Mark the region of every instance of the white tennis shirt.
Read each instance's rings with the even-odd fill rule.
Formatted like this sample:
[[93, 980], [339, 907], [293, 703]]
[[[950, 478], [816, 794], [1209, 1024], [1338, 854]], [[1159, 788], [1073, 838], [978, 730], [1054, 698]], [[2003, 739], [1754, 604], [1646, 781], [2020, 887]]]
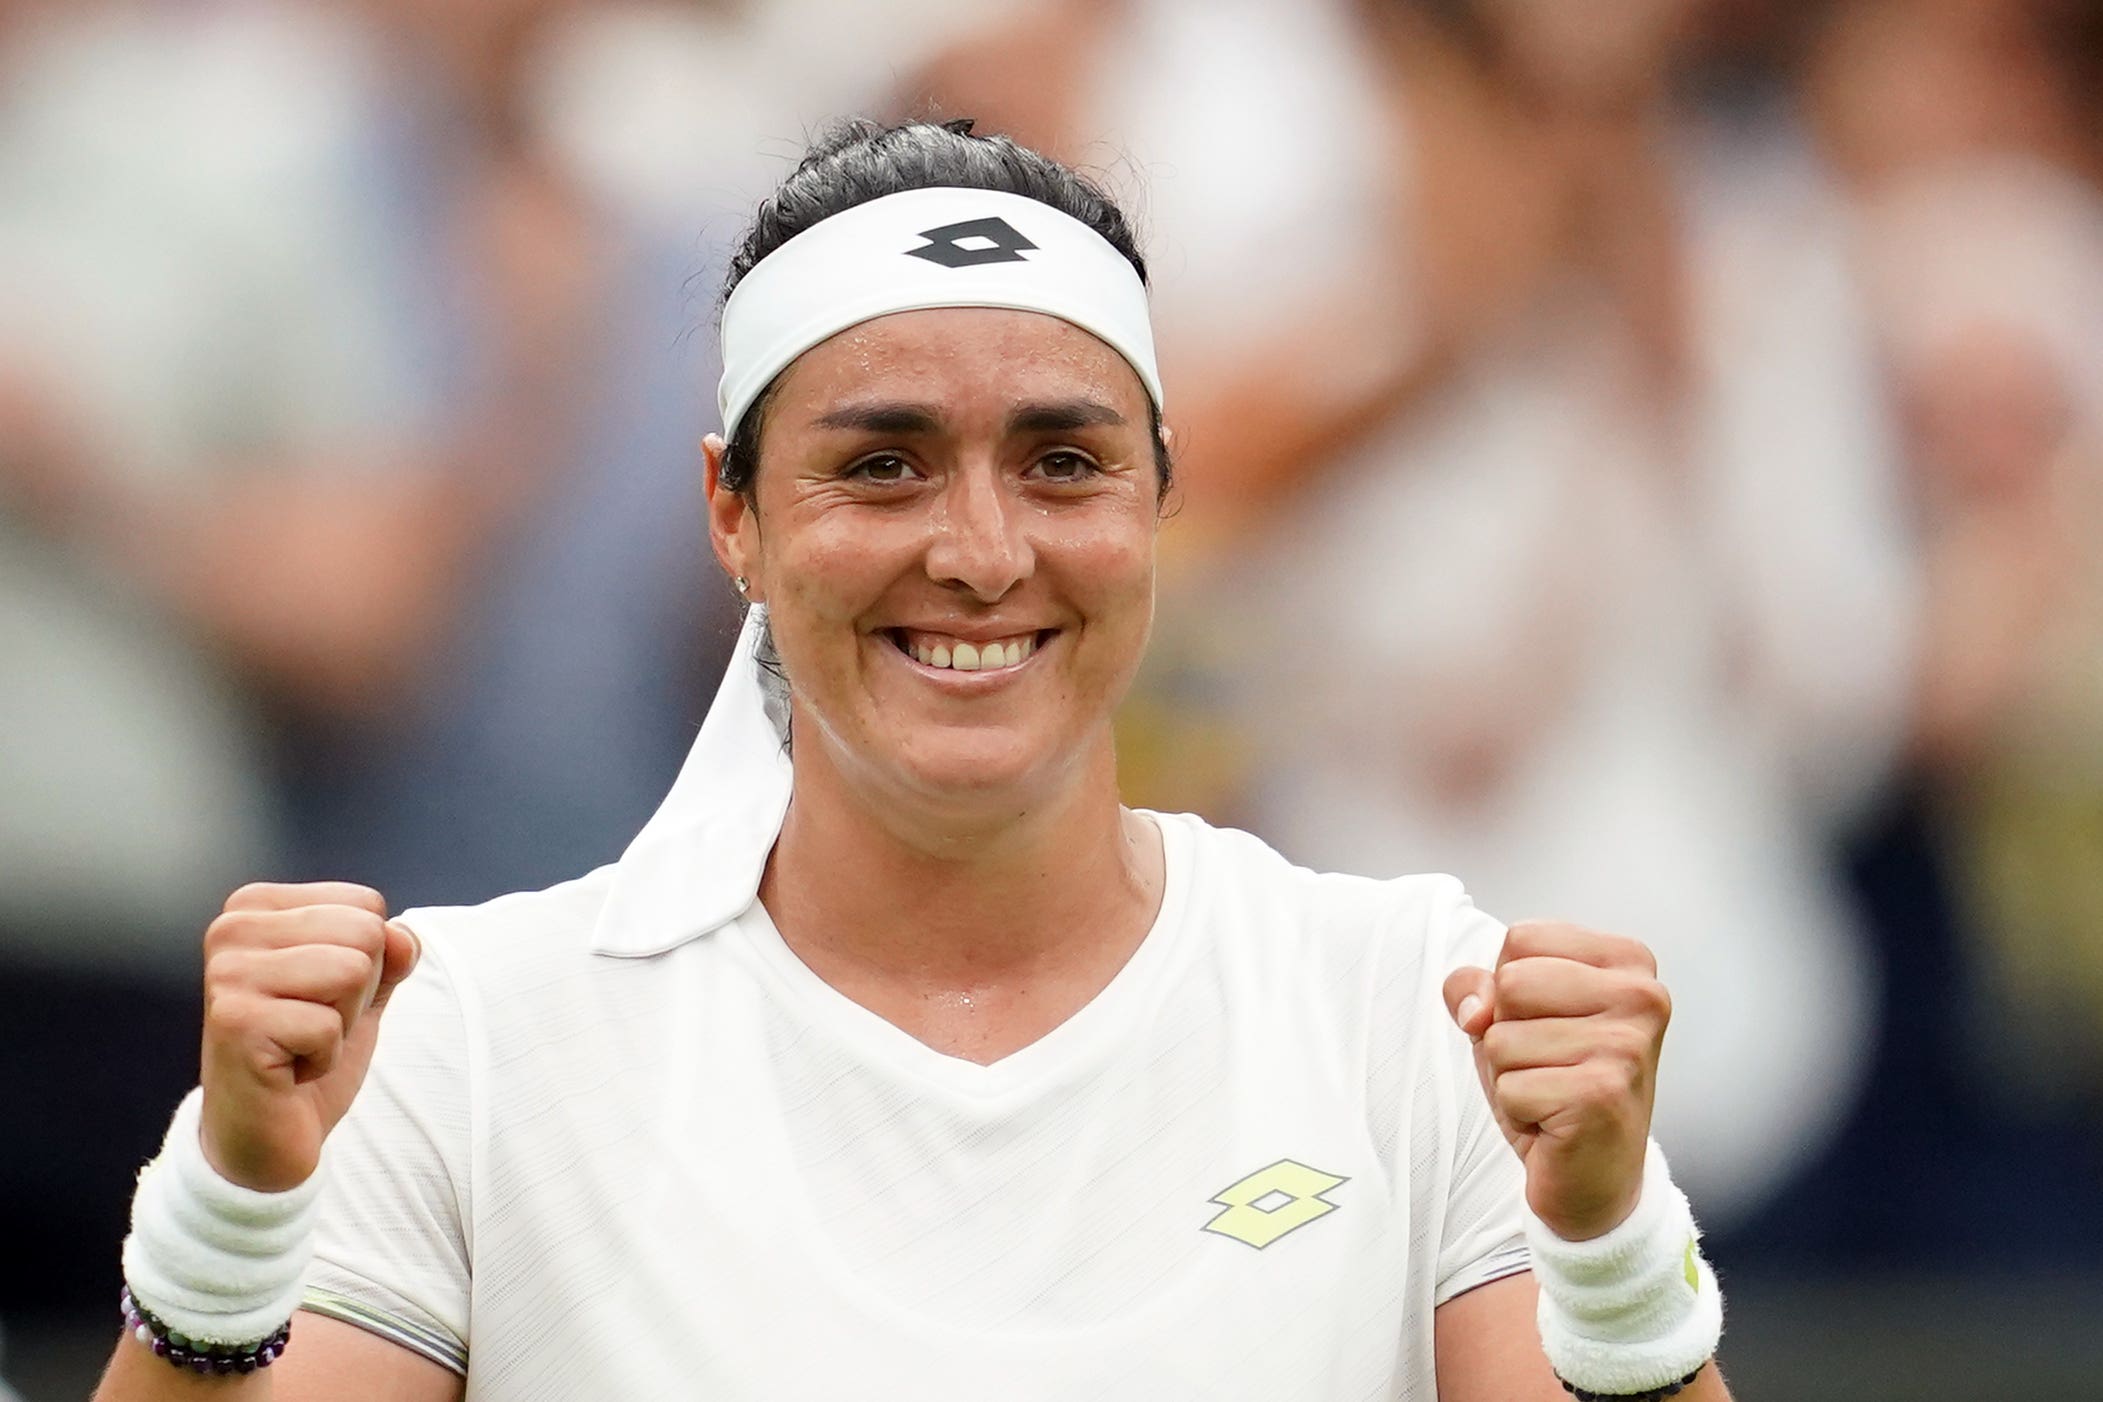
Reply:
[[1090, 1004], [1038, 1042], [987, 1067], [939, 1054], [833, 990], [796, 958], [757, 903], [729, 924], [648, 956], [594, 952], [591, 933], [618, 865], [544, 892], [404, 917], [424, 938], [424, 961], [391, 1002], [369, 1080], [329, 1143], [326, 1208], [308, 1302], [465, 1373], [469, 1399], [854, 1399], [870, 1402], [1434, 1399], [1433, 1310], [1459, 1292], [1524, 1269], [1522, 1169], [1492, 1121], [1465, 1039], [1445, 1013], [1439, 984], [1455, 965], [1493, 962], [1503, 933], [1447, 876], [1370, 881], [1297, 869], [1255, 838], [1180, 815], [1153, 815], [1164, 833], [1167, 884], [1159, 919], [1133, 958]]

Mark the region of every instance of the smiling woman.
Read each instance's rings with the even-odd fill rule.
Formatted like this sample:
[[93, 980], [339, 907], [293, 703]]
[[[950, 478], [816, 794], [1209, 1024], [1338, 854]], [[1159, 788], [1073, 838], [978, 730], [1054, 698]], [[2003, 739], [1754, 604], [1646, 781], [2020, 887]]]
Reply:
[[732, 493], [713, 470], [710, 517], [719, 557], [768, 611], [773, 636], [814, 740], [797, 756], [799, 784], [824, 783], [812, 771], [856, 767], [894, 817], [919, 808], [930, 825], [944, 826], [966, 788], [1049, 815], [1074, 765], [1087, 762], [1111, 778], [1108, 720], [1137, 668], [1150, 626], [1158, 489], [1144, 388], [1128, 363], [1085, 330], [1036, 312], [973, 308], [900, 312], [851, 328], [807, 352], [782, 374], [752, 485]]
[[380, 894], [346, 885], [244, 887], [208, 933], [204, 1076], [142, 1180], [125, 1254], [127, 1327], [102, 1397], [632, 1397], [952, 1399], [1375, 1398], [1550, 1402], [1566, 1394], [1716, 1399], [1720, 1297], [1647, 1126], [1668, 1001], [1640, 944], [1558, 924], [1497, 925], [1444, 876], [1378, 882], [1295, 869], [1253, 837], [1120, 805], [1110, 719], [1147, 647], [1168, 458], [1141, 261], [1122, 214], [1081, 177], [1038, 154], [960, 124], [848, 127], [818, 147], [765, 206], [734, 265], [724, 318], [723, 439], [704, 444], [710, 544], [752, 607], [725, 683], [667, 800], [617, 864], [548, 891], [391, 918]]

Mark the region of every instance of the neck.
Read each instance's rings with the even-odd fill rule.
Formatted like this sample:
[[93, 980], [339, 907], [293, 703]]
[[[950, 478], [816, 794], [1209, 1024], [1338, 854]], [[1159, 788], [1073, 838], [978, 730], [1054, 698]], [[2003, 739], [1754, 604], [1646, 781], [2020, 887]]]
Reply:
[[806, 959], [861, 966], [921, 983], [961, 988], [1023, 975], [1129, 923], [1124, 917], [1143, 910], [1140, 935], [1159, 897], [1151, 826], [1119, 806], [1108, 738], [1053, 790], [962, 811], [897, 795], [862, 793], [823, 754], [824, 738], [812, 735], [798, 749], [792, 804], [762, 882], [761, 897], [786, 938]]

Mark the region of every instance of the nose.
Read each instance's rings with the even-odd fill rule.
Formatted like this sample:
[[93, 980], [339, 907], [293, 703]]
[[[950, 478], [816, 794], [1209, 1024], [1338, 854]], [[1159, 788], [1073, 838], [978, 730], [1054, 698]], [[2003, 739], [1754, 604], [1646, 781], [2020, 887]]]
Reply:
[[944, 489], [933, 520], [933, 537], [927, 555], [927, 571], [937, 582], [966, 590], [985, 603], [996, 602], [1034, 571], [1034, 550], [1025, 528], [1024, 507], [1006, 487], [997, 468], [987, 465], [952, 474]]

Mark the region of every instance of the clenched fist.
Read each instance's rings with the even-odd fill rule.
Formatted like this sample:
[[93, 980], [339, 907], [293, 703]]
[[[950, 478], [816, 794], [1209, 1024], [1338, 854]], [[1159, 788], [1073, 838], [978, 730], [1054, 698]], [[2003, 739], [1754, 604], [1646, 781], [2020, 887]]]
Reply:
[[1456, 1022], [1473, 1041], [1476, 1066], [1499, 1126], [1525, 1165], [1528, 1206], [1557, 1235], [1572, 1242], [1600, 1236], [1627, 1219], [1641, 1192], [1660, 1050], [1672, 1007], [1649, 949], [1636, 941], [1560, 923], [1536, 921], [1510, 927], [1494, 970], [1458, 968], [1443, 983], [1444, 1000]]
[[205, 1008], [201, 1063], [201, 1140], [206, 1157], [220, 1174], [236, 1184], [269, 1193], [304, 1183], [317, 1167], [323, 1142], [351, 1105], [371, 1061], [382, 1011], [392, 991], [413, 969], [421, 951], [413, 934], [388, 920], [384, 899], [371, 889], [343, 883], [255, 884], [235, 892], [205, 934]]

